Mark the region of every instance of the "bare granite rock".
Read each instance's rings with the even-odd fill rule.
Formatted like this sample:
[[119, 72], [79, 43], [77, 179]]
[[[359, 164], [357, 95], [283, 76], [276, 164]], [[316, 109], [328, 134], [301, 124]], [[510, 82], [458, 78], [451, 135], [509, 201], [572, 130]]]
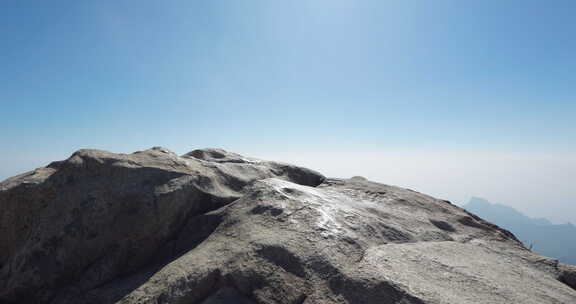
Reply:
[[576, 266], [570, 265], [563, 265], [561, 264], [559, 268], [560, 270], [560, 280], [571, 287], [576, 290]]
[[574, 268], [529, 251], [509, 232], [449, 203], [406, 189], [371, 182], [359, 177], [348, 179], [326, 179], [320, 174], [305, 168], [248, 158], [218, 149], [196, 150], [180, 157], [162, 148], [126, 155], [94, 150], [81, 150], [68, 159], [4, 181], [0, 187], [0, 302], [13, 303], [194, 303], [214, 304], [233, 303], [536, 303], [576, 303]]
[[[202, 154], [201, 150], [190, 152], [190, 156], [180, 157], [163, 148], [154, 148], [146, 151], [125, 155], [96, 150], [80, 150], [67, 159], [4, 181], [0, 185], [0, 300], [29, 303], [48, 302], [60, 294], [79, 293], [136, 270], [163, 255], [171, 256], [170, 246], [179, 236], [185, 224], [192, 224], [194, 217], [219, 208], [243, 196], [246, 186], [257, 180], [274, 177], [315, 187], [324, 180], [323, 176], [311, 170], [284, 164], [254, 160], [247, 162], [216, 162], [193, 157]], [[227, 158], [232, 159], [238, 156], [220, 151]]]

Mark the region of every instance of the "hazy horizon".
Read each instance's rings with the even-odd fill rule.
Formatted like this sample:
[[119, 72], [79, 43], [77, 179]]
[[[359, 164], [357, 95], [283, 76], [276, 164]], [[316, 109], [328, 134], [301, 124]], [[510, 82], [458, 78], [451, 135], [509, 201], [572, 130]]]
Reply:
[[3, 37], [0, 52], [0, 131], [0, 180], [64, 158], [80, 148], [95, 148], [126, 153], [161, 145], [180, 154], [196, 148], [219, 147], [248, 156], [297, 163], [336, 177], [364, 176], [374, 181], [406, 187], [462, 205], [473, 195], [513, 207], [532, 217], [544, 217], [557, 222], [576, 221], [576, 92], [573, 87], [576, 82], [576, 1], [556, 1], [552, 3], [517, 1], [405, 1], [399, 2], [338, 0], [290, 2], [254, 1], [249, 2], [191, 1], [134, 2], [101, 0], [97, 1], [7, 1], [0, 4], [0, 33]]
[[[338, 151], [320, 150], [310, 151], [304, 147], [300, 150], [282, 151], [267, 147], [254, 148], [243, 146], [235, 148], [231, 146], [221, 146], [227, 150], [248, 156], [293, 163], [314, 169], [330, 177], [348, 178], [354, 176], [364, 176], [374, 181], [409, 188], [442, 199], [446, 199], [461, 206], [467, 203], [471, 197], [481, 197], [491, 202], [513, 207], [531, 217], [544, 217], [556, 223], [570, 222], [576, 225], [576, 209], [573, 204], [573, 189], [570, 183], [557, 183], [554, 178], [570, 180], [570, 176], [576, 175], [576, 158], [572, 155], [524, 155], [520, 157], [514, 153], [501, 153], [458, 151], [439, 151], [431, 149], [419, 153], [416, 149], [401, 151], [373, 149], [359, 152], [354, 149], [342, 149]], [[28, 161], [36, 165], [19, 169], [14, 166], [0, 168], [0, 180], [47, 164], [51, 161], [65, 159], [74, 151], [44, 159], [41, 155], [29, 155]], [[182, 143], [173, 147], [164, 146], [180, 155], [198, 148], [204, 148], [208, 146], [191, 146], [186, 149], [186, 144]], [[112, 152], [129, 153], [150, 148], [150, 147], [135, 147], [130, 150], [111, 150]], [[112, 147], [80, 147], [108, 149]], [[15, 162], [14, 165], [22, 165], [23, 162]]]

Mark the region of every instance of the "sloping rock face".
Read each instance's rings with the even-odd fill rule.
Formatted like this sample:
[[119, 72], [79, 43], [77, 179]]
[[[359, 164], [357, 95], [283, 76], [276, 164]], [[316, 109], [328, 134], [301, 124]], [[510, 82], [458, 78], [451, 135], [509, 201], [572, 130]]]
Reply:
[[17, 302], [49, 302], [59, 295], [81, 292], [138, 269], [163, 255], [172, 256], [179, 250], [176, 243], [186, 223], [194, 226], [195, 217], [228, 204], [242, 196], [246, 187], [257, 180], [274, 177], [305, 185], [316, 186], [325, 179], [322, 175], [307, 169], [279, 163], [254, 160], [220, 150], [193, 151], [182, 158], [163, 148], [155, 148], [125, 156], [96, 150], [82, 150], [75, 153], [68, 159], [8, 180], [0, 184], [0, 287], [0, 299]]
[[126, 155], [94, 150], [81, 150], [68, 159], [4, 181], [0, 187], [0, 302], [21, 303], [371, 303], [576, 303], [574, 269], [529, 251], [510, 233], [451, 204], [410, 190], [370, 182], [362, 178], [326, 179], [319, 173], [301, 167], [253, 159], [216, 149], [195, 150], [181, 157], [160, 147]]

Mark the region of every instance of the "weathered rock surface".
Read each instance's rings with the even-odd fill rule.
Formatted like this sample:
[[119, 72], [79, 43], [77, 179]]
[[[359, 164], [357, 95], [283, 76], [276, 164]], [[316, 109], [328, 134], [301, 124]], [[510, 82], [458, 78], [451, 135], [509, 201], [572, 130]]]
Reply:
[[19, 303], [335, 303], [576, 303], [576, 270], [529, 251], [510, 233], [451, 204], [410, 190], [374, 183], [359, 177], [348, 179], [327, 179], [312, 170], [290, 165], [253, 159], [215, 149], [196, 150], [180, 157], [162, 147], [127, 155], [94, 150], [81, 150], [68, 159], [7, 180], [0, 184], [0, 302]]

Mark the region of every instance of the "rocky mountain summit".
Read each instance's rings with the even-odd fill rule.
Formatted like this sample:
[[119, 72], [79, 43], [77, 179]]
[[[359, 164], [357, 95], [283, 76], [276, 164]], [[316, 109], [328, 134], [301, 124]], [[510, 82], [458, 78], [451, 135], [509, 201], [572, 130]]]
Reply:
[[126, 155], [97, 150], [80, 150], [67, 159], [0, 182], [0, 303], [145, 303], [212, 304], [223, 303], [396, 303], [411, 304], [436, 303], [576, 303], [576, 267], [564, 265], [526, 249], [513, 234], [450, 203], [411, 190], [370, 182], [363, 178], [332, 179], [306, 168], [281, 163], [254, 159], [217, 149], [196, 150], [181, 156], [161, 147]]

